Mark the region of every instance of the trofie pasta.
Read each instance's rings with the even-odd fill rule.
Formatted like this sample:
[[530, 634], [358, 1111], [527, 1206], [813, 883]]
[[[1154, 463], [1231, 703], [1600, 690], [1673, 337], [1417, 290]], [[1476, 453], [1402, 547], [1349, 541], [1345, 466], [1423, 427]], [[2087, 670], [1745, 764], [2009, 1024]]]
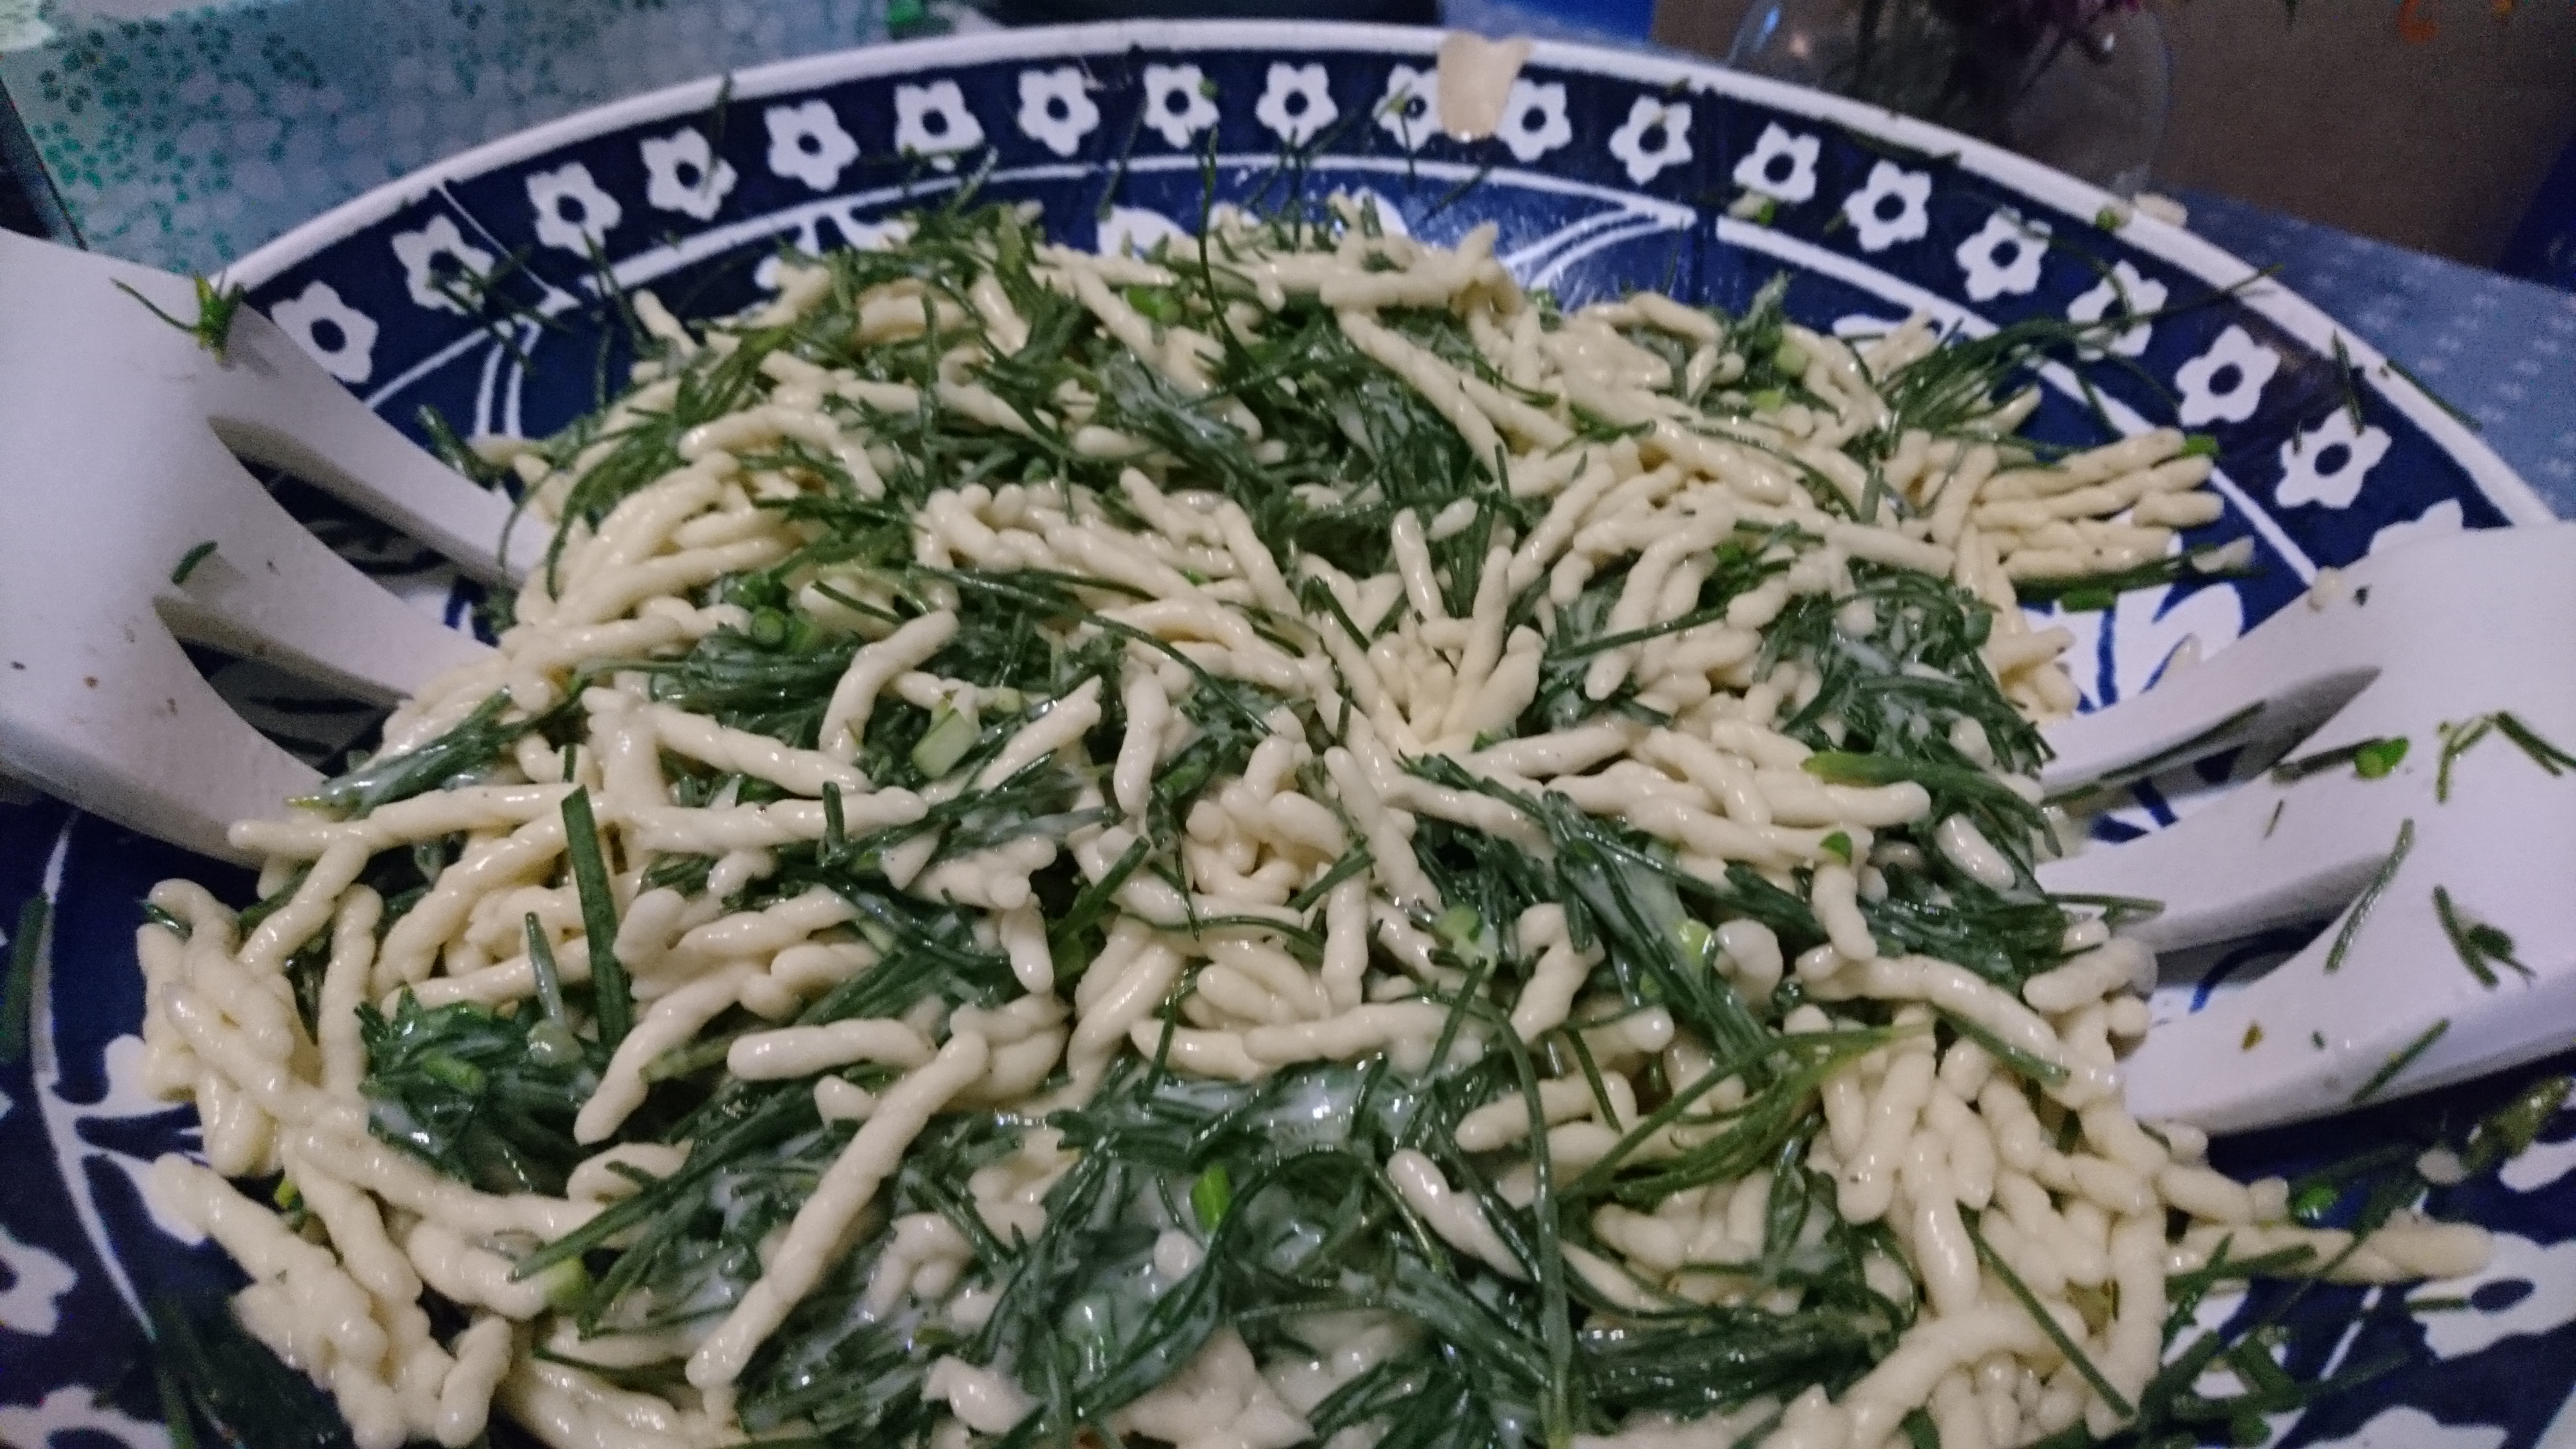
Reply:
[[1648, 294], [1568, 311], [1513, 282], [1484, 227], [1443, 249], [1347, 208], [1295, 225], [1219, 213], [1203, 241], [1111, 258], [1041, 244], [1028, 216], [998, 207], [921, 216], [883, 248], [782, 261], [774, 302], [700, 331], [635, 298], [650, 344], [630, 392], [554, 440], [480, 444], [555, 537], [486, 662], [448, 676], [393, 713], [376, 758], [235, 840], [268, 861], [252, 911], [168, 882], [141, 937], [150, 1081], [202, 1113], [206, 1163], [163, 1159], [154, 1190], [245, 1268], [239, 1321], [334, 1397], [359, 1445], [474, 1444], [499, 1413], [555, 1446], [1110, 1444], [1875, 1448], [1930, 1429], [1948, 1449], [2112, 1431], [2152, 1404], [2171, 1310], [2251, 1259], [2356, 1280], [2458, 1274], [2484, 1257], [2478, 1232], [2400, 1216], [2357, 1243], [2292, 1222], [2285, 1187], [2213, 1172], [2198, 1133], [2138, 1125], [2121, 1107], [2118, 1050], [2144, 1030], [2148, 953], [2036, 886], [2038, 722], [2073, 708], [2062, 633], [2023, 621], [2020, 582], [2183, 569], [2174, 531], [2215, 516], [2202, 450], [2165, 431], [2066, 456], [2013, 438], [2033, 395], [1996, 396], [2031, 347], [1954, 344], [1920, 323], [1852, 342], [1787, 324], [1776, 288], [1734, 317]]

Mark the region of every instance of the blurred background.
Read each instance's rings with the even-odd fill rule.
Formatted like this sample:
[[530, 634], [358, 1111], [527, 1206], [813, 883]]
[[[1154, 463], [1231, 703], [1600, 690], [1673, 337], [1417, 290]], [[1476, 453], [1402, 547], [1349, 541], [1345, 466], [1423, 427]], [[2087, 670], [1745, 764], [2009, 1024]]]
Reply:
[[[2541, 260], [2506, 255], [2519, 224], [2542, 197], [2542, 183], [2576, 136], [2576, 8], [2563, 0], [2498, 6], [2491, 0], [2448, 0], [2407, 6], [2396, 0], [2305, 0], [2293, 9], [2276, 0], [2174, 0], [2154, 7], [2171, 52], [2172, 116], [2152, 170], [2159, 189], [2206, 191], [2478, 266]], [[1756, 0], [1666, 0], [1655, 19], [1653, 38], [1676, 48], [1722, 57]], [[2557, 218], [2576, 228], [2576, 169], [2552, 183]]]
[[[684, 0], [242, 0], [184, 7], [165, 0], [0, 0], [0, 160], [17, 184], [0, 183], [0, 222], [78, 236], [95, 246], [179, 267], [217, 267], [299, 219], [442, 155], [602, 100], [707, 73], [896, 36], [1115, 14], [1292, 14], [1322, 18], [1441, 19], [1436, 0], [976, 0]], [[2576, 286], [2576, 5], [2564, 0], [2157, 0], [2148, 7], [2170, 95], [2119, 98], [2133, 112], [2169, 105], [2170, 122], [2129, 184], [2225, 199], [2455, 261]], [[1749, 14], [1772, 32], [1851, 10], [1845, 0], [1448, 0], [1446, 22], [1494, 33], [1522, 31], [1661, 45], [1781, 72], [1785, 57], [1746, 53]], [[2135, 0], [1984, 0], [1997, 9], [2115, 11]], [[1911, 0], [1936, 11], [1966, 0]]]

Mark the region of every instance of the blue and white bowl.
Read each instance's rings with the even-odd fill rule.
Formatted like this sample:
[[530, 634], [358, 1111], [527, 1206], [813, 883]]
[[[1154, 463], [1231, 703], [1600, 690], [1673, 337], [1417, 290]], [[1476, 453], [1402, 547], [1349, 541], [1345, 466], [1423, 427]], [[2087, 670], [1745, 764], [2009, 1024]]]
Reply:
[[[432, 406], [463, 431], [543, 435], [592, 406], [625, 363], [599, 280], [651, 290], [686, 317], [731, 312], [760, 297], [782, 243], [811, 251], [860, 241], [888, 217], [979, 187], [986, 198], [1035, 201], [1059, 241], [1140, 248], [1195, 225], [1211, 173], [1218, 199], [1268, 203], [1362, 191], [1415, 235], [1446, 242], [1489, 220], [1516, 275], [1572, 304], [1646, 286], [1736, 308], [1782, 272], [1791, 314], [1816, 328], [1873, 329], [1920, 311], [1973, 335], [2027, 319], [2151, 313], [2077, 368], [2052, 370], [2032, 432], [2065, 444], [2168, 423], [2216, 437], [2226, 514], [2190, 542], [2253, 539], [2260, 574], [2135, 592], [2108, 611], [2065, 616], [2088, 705], [2140, 691], [2186, 641], [2219, 648], [2331, 568], [2423, 531], [2541, 521], [2546, 507], [2441, 406], [2313, 308], [2218, 250], [2035, 164], [1880, 111], [1678, 60], [1544, 43], [1515, 82], [1497, 136], [1453, 141], [1433, 113], [1434, 34], [1367, 26], [1130, 24], [981, 36], [850, 52], [679, 87], [573, 117], [470, 152], [318, 218], [233, 269], [253, 299], [372, 407], [408, 429]], [[138, 1091], [140, 982], [131, 941], [144, 892], [160, 877], [189, 874], [247, 900], [247, 878], [46, 802], [0, 805], [0, 928], [41, 890], [55, 921], [33, 981], [31, 1052], [0, 1072], [0, 1330], [0, 1444], [163, 1445], [137, 1313], [156, 1298], [218, 1292], [227, 1270], [156, 1223], [136, 1184], [153, 1155], [192, 1142], [191, 1117]], [[2432, 1209], [2493, 1227], [2498, 1254], [2460, 1308], [2412, 1317], [2399, 1288], [2312, 1293], [2291, 1320], [2282, 1360], [2301, 1378], [2393, 1365], [2364, 1387], [2271, 1422], [2275, 1443], [2521, 1449], [2576, 1432], [2576, 1116], [2564, 1113], [2521, 1160], [2433, 1196]], [[2297, 1171], [2467, 1119], [2515, 1087], [2484, 1083], [2338, 1122], [2221, 1144], [2236, 1171]], [[371, 566], [460, 619], [470, 599], [399, 546], [363, 539]], [[2106, 828], [2133, 833], [2167, 823], [2190, 778], [2151, 784]], [[294, 703], [268, 698], [263, 723], [293, 723]]]

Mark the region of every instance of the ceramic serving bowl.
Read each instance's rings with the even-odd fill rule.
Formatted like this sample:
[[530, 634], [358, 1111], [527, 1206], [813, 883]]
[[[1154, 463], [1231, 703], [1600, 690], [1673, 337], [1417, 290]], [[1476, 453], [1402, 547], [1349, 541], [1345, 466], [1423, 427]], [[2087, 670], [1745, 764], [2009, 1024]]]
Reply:
[[[2317, 573], [2424, 531], [2539, 521], [2546, 508], [2436, 402], [2312, 307], [2212, 247], [2035, 164], [1884, 112], [1678, 60], [1551, 43], [1536, 47], [1489, 138], [1453, 140], [1437, 116], [1433, 32], [1353, 26], [1207, 23], [1023, 31], [847, 52], [665, 90], [527, 131], [378, 190], [289, 234], [233, 269], [253, 300], [375, 409], [408, 428], [431, 406], [464, 431], [542, 435], [594, 404], [625, 361], [601, 278], [701, 317], [758, 299], [782, 244], [814, 250], [863, 241], [887, 218], [979, 186], [986, 197], [1037, 202], [1059, 241], [1140, 248], [1195, 226], [1205, 195], [1268, 206], [1337, 191], [1368, 194], [1389, 223], [1442, 242], [1489, 221], [1515, 274], [1572, 305], [1644, 286], [1735, 308], [1784, 272], [1790, 314], [1812, 327], [1870, 331], [1920, 311], [1973, 336], [2031, 319], [2138, 320], [2049, 374], [2032, 433], [2065, 444], [2171, 423], [2216, 439], [2226, 514], [2190, 542], [2254, 541], [2257, 575], [2148, 589], [2061, 619], [2080, 639], [2071, 659], [2089, 706], [2142, 690], [2186, 642], [2210, 651], [2293, 599]], [[30, 983], [30, 1049], [0, 1076], [0, 1443], [164, 1445], [137, 1316], [155, 1298], [221, 1291], [229, 1269], [155, 1220], [136, 1184], [153, 1155], [193, 1142], [193, 1118], [138, 1091], [140, 982], [131, 941], [144, 892], [163, 875], [191, 874], [247, 900], [247, 878], [43, 801], [0, 806], [0, 926], [41, 890], [54, 922]], [[2431, 1209], [2491, 1226], [2498, 1251], [2481, 1279], [2442, 1290], [2457, 1306], [2414, 1316], [2399, 1288], [2315, 1292], [2291, 1317], [2278, 1356], [2303, 1379], [2387, 1364], [2366, 1386], [2270, 1421], [2276, 1443], [2507, 1449], [2547, 1442], [2576, 1382], [2576, 1117], [2567, 1113], [2520, 1160], [2432, 1195]], [[2508, 1080], [2219, 1147], [2234, 1170], [2299, 1172], [2384, 1143], [2422, 1139], [2513, 1090]], [[218, 678], [259, 722], [327, 750], [363, 719], [218, 662]], [[472, 598], [401, 540], [325, 517], [331, 536], [391, 584], [462, 620]], [[2196, 779], [2147, 784], [2102, 830], [2132, 834], [2171, 821]], [[2260, 941], [2216, 959], [2222, 975], [2282, 949]], [[2206, 982], [2169, 985], [2164, 1010], [2189, 1010]]]

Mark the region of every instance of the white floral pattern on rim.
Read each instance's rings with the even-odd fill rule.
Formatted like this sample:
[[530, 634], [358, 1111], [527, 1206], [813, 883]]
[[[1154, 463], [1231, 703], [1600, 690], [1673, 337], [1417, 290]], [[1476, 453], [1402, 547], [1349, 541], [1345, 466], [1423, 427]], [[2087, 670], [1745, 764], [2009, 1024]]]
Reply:
[[1644, 185], [1670, 166], [1689, 161], [1693, 153], [1688, 139], [1693, 111], [1687, 98], [1667, 102], [1650, 96], [1636, 98], [1626, 120], [1607, 143], [1611, 156], [1620, 161], [1633, 184]]
[[957, 154], [984, 144], [985, 133], [954, 80], [937, 80], [921, 86], [898, 85], [894, 94], [895, 125], [894, 146], [899, 155], [924, 157], [939, 171], [953, 170]]
[[1794, 135], [1775, 123], [1767, 124], [1754, 146], [1738, 163], [1731, 174], [1737, 185], [1785, 204], [1799, 204], [1812, 200], [1817, 187], [1816, 164], [1823, 146], [1820, 136]]
[[34, 1406], [0, 1406], [0, 1443], [45, 1445], [51, 1443], [53, 1435], [78, 1432], [93, 1443], [101, 1440], [134, 1449], [171, 1443], [164, 1426], [135, 1419], [87, 1387], [74, 1385], [54, 1389]]
[[2254, 339], [2242, 326], [2230, 325], [2218, 336], [2207, 352], [2180, 365], [2174, 382], [2181, 395], [2176, 416], [2186, 428], [2221, 421], [2239, 424], [2254, 416], [2259, 407], [2262, 390], [2281, 365], [2280, 354]]
[[0, 1291], [0, 1327], [16, 1333], [40, 1337], [55, 1333], [61, 1318], [60, 1301], [78, 1284], [79, 1274], [63, 1259], [40, 1246], [22, 1242], [0, 1224], [0, 1270], [7, 1274], [8, 1286]]
[[767, 164], [774, 175], [798, 180], [817, 192], [831, 190], [844, 169], [860, 155], [860, 147], [843, 126], [829, 102], [818, 99], [791, 106], [772, 106], [763, 113], [769, 139]]
[[1331, 94], [1329, 69], [1320, 63], [1297, 66], [1282, 62], [1269, 65], [1264, 92], [1255, 108], [1256, 120], [1292, 147], [1303, 146], [1339, 118], [1339, 110]]
[[1985, 302], [2004, 295], [2027, 295], [2040, 285], [2050, 229], [2043, 223], [2025, 219], [2007, 207], [1993, 212], [1982, 229], [1962, 242], [1954, 254], [1964, 276], [1967, 295], [1972, 301]]
[[1409, 151], [1418, 150], [1422, 144], [1440, 133], [1441, 123], [1438, 109], [1436, 75], [1400, 64], [1391, 69], [1384, 96], [1376, 108], [1377, 124]]
[[2280, 447], [2283, 475], [2274, 498], [2284, 507], [2315, 503], [2334, 510], [2349, 507], [2359, 493], [2371, 469], [2387, 454], [2393, 440], [2378, 426], [2356, 427], [2348, 409], [2339, 408]]
[[1059, 157], [1074, 157], [1084, 137], [1098, 126], [1101, 112], [1089, 93], [1089, 82], [1079, 67], [1069, 65], [1047, 70], [1022, 71], [1016, 80], [1019, 105], [1016, 121], [1023, 134], [1041, 143]]
[[708, 136], [694, 127], [685, 127], [666, 137], [647, 137], [640, 142], [640, 155], [647, 172], [646, 202], [655, 209], [687, 215], [701, 221], [712, 219], [739, 178], [732, 165], [714, 156]]
[[295, 297], [278, 303], [270, 309], [270, 320], [336, 379], [350, 385], [364, 384], [373, 374], [372, 350], [380, 330], [373, 319], [346, 303], [334, 287], [316, 279]]
[[1496, 134], [1517, 161], [1528, 165], [1571, 142], [1573, 136], [1566, 89], [1562, 83], [1519, 80], [1513, 82]]
[[[2133, 263], [2121, 259], [2113, 264], [2111, 274], [2068, 304], [2067, 317], [2078, 323], [2099, 323], [2114, 317], [2134, 319], [2162, 308], [2170, 293], [2165, 284], [2142, 274]], [[2102, 349], [2087, 349], [2092, 356], [2102, 350], [2132, 358], [2143, 354], [2151, 339], [2152, 323], [2134, 320], [2110, 334]]]
[[1847, 196], [1842, 211], [1854, 229], [1855, 238], [1864, 252], [1876, 253], [1902, 242], [1922, 239], [1930, 230], [1928, 205], [1933, 183], [1929, 172], [1910, 172], [1887, 160], [1877, 160], [1862, 187]]
[[1143, 70], [1142, 124], [1158, 132], [1167, 144], [1175, 148], [1188, 148], [1197, 134], [1215, 125], [1221, 117], [1202, 69], [1194, 64], [1169, 65], [1149, 64]]
[[407, 291], [414, 302], [423, 308], [463, 314], [467, 306], [452, 292], [461, 287], [477, 285], [488, 275], [495, 260], [494, 254], [466, 242], [452, 217], [436, 214], [419, 231], [400, 233], [391, 238], [390, 246], [404, 269]]
[[552, 171], [533, 172], [525, 178], [525, 191], [534, 212], [534, 229], [540, 244], [586, 257], [604, 245], [607, 234], [621, 222], [624, 208], [594, 180], [586, 165], [576, 161]]

